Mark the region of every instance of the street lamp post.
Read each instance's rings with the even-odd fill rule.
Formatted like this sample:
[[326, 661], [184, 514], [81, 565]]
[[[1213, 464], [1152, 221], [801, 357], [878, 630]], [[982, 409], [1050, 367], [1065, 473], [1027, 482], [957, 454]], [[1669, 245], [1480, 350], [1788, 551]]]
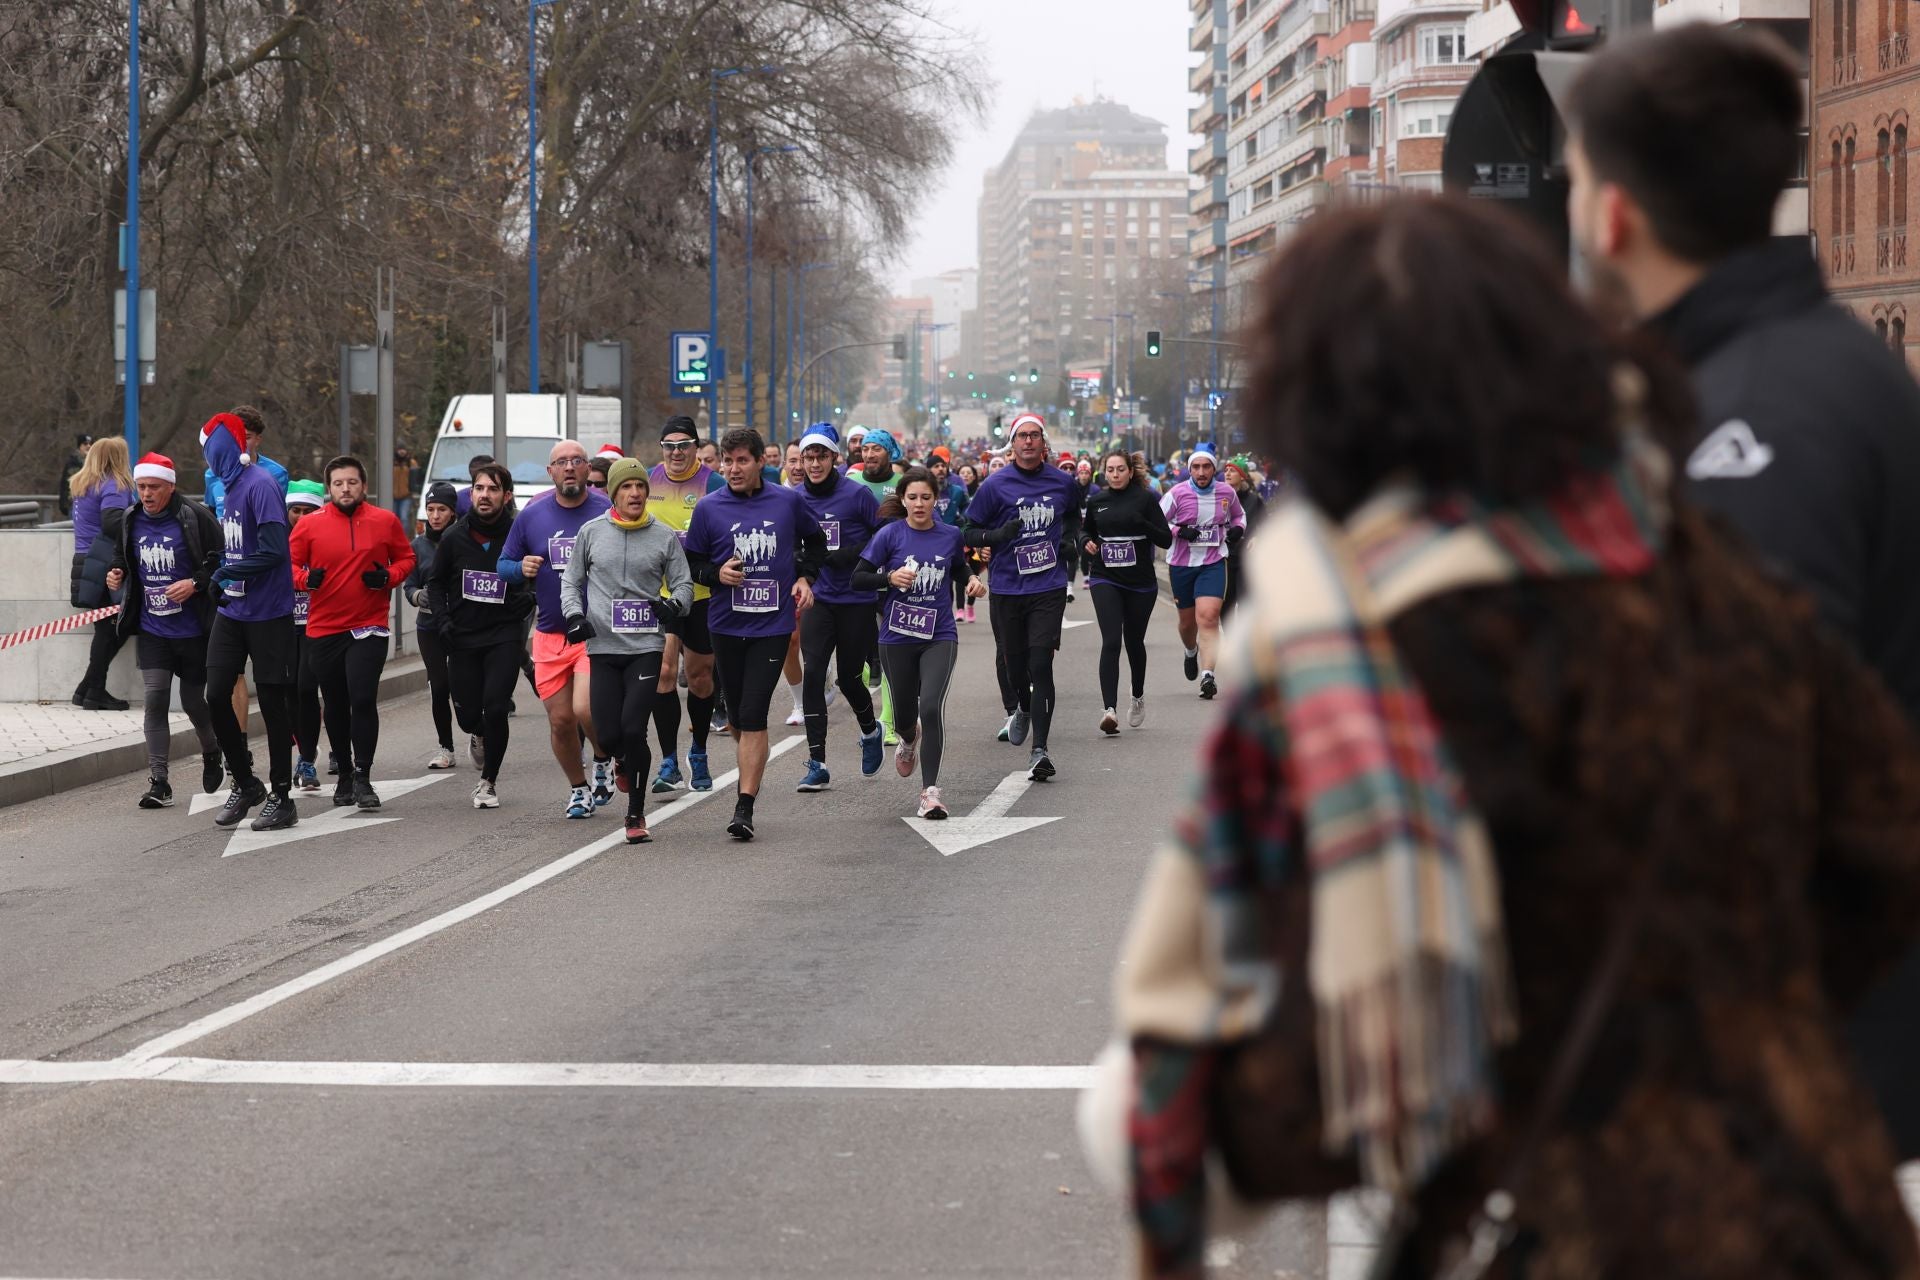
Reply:
[[[806, 354], [806, 275], [814, 271], [829, 269], [838, 264], [830, 262], [801, 264], [797, 269], [799, 274], [797, 288], [789, 293], [797, 293], [798, 323], [797, 333], [790, 339], [790, 345], [799, 355], [804, 365]], [[802, 415], [810, 423], [813, 419], [813, 401], [811, 387], [807, 378], [801, 379]], [[789, 407], [790, 413], [793, 387], [789, 383]]]
[[530, 0], [528, 56], [529, 247], [529, 392], [539, 393], [539, 263], [537, 169], [537, 13], [540, 8], [552, 4], [555, 0]]
[[[719, 168], [718, 89], [720, 81], [753, 72], [760, 74], [776, 74], [783, 68], [773, 65], [763, 65], [757, 68], [729, 68], [710, 71], [710, 123], [709, 256], [709, 340], [716, 351], [719, 346], [718, 319], [718, 198]], [[710, 438], [717, 438], [719, 385], [717, 379], [710, 378], [707, 393]]]
[[126, 198], [127, 225], [124, 234], [126, 308], [123, 430], [131, 457], [140, 458], [139, 437], [140, 360], [140, 293], [139, 254], [140, 119], [139, 0], [129, 0], [129, 49], [127, 189]]
[[[746, 427], [751, 430], [754, 426], [753, 331], [755, 304], [753, 288], [754, 236], [754, 200], [755, 160], [762, 154], [790, 153], [801, 149], [795, 144], [755, 148], [747, 156], [747, 179], [745, 297], [746, 306], [743, 366], [743, 383], [746, 399]], [[769, 424], [771, 436], [777, 434], [774, 429], [777, 424]]]

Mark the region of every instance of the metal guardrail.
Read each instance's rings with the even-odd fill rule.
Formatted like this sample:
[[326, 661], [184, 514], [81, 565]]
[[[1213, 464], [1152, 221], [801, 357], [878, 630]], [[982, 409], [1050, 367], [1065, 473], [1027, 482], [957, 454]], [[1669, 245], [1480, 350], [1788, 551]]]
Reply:
[[55, 494], [0, 494], [0, 525], [10, 526], [59, 523], [65, 520], [59, 510], [59, 497]]

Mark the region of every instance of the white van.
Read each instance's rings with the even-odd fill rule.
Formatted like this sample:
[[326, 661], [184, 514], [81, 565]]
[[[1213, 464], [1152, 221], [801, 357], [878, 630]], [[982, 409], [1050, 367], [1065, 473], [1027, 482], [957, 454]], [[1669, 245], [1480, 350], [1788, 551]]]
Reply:
[[[552, 489], [546, 469], [550, 450], [556, 441], [565, 438], [566, 398], [563, 394], [509, 394], [507, 398], [507, 456], [501, 460], [514, 477], [516, 502], [522, 509], [533, 498]], [[451, 398], [429, 457], [426, 472], [427, 485], [444, 480], [462, 489], [469, 484], [468, 463], [476, 456], [493, 454], [494, 397], [490, 394], [466, 394]], [[590, 456], [606, 444], [620, 445], [621, 425], [620, 401], [614, 396], [578, 396], [578, 439]]]

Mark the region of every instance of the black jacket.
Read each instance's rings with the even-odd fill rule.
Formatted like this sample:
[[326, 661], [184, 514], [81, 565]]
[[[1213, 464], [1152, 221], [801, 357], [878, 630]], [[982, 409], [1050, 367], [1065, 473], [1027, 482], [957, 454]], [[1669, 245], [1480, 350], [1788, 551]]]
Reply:
[[[1153, 547], [1170, 548], [1174, 536], [1156, 494], [1137, 475], [1121, 490], [1099, 488], [1087, 501], [1082, 520], [1083, 540], [1098, 542], [1102, 538], [1142, 538]], [[1157, 590], [1157, 582], [1151, 552], [1142, 548], [1133, 566], [1105, 567], [1097, 554], [1090, 563], [1092, 573], [1122, 588], [1136, 590]]]
[[532, 584], [522, 576], [504, 578], [505, 594], [501, 603], [482, 603], [467, 599], [462, 592], [462, 572], [470, 570], [496, 577], [500, 550], [512, 523], [506, 522], [496, 537], [485, 543], [476, 540], [470, 529], [468, 517], [463, 516], [448, 527], [440, 539], [427, 580], [429, 610], [437, 620], [438, 633], [448, 649], [463, 650], [486, 648], [507, 641], [520, 642], [520, 624], [536, 607]]
[[1650, 325], [1689, 366], [1700, 409], [1700, 435], [1686, 464], [1690, 497], [1734, 525], [1752, 545], [1816, 596], [1823, 616], [1878, 670], [1908, 713], [1920, 723], [1920, 465], [1920, 389], [1903, 363], [1827, 294], [1817, 262], [1800, 238], [1773, 241], [1725, 260]]
[[427, 587], [440, 540], [424, 532], [414, 537], [412, 544], [416, 558], [415, 566], [402, 584], [403, 593], [408, 603], [415, 606], [418, 611], [416, 618], [416, 630], [422, 632], [438, 632], [438, 620], [431, 611]]
[[[191, 576], [197, 589], [186, 603], [194, 611], [203, 635], [210, 634], [217, 606], [212, 591], [212, 576], [222, 563], [225, 545], [221, 525], [207, 506], [175, 492], [166, 513], [178, 521], [189, 560], [194, 567]], [[144, 601], [143, 592], [129, 589], [134, 585], [132, 541], [135, 514], [143, 510], [137, 501], [125, 509], [114, 539], [111, 567], [128, 576], [123, 585], [124, 597], [117, 623], [121, 635], [137, 632]]]
[[120, 602], [124, 590], [110, 591], [106, 585], [106, 577], [112, 566], [124, 525], [124, 508], [112, 508], [101, 511], [101, 531], [96, 535], [87, 549], [74, 557], [70, 602], [75, 609], [93, 609]]

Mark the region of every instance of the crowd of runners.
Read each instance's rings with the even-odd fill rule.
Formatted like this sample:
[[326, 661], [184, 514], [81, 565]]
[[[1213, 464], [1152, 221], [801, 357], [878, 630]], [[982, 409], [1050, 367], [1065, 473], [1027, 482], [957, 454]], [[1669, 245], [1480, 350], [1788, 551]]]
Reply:
[[[372, 777], [396, 590], [414, 607], [436, 738], [428, 769], [456, 769], [456, 727], [473, 771], [472, 806], [495, 810], [522, 680], [545, 709], [548, 747], [566, 783], [565, 817], [578, 820], [623, 803], [627, 841], [648, 842], [647, 799], [714, 788], [708, 748], [714, 732], [732, 736], [738, 787], [728, 834], [751, 841], [768, 762], [775, 696], [784, 682], [809, 750], [795, 790], [816, 793], [832, 786], [829, 709], [837, 698], [852, 716], [860, 775], [878, 776], [890, 747], [898, 775], [919, 778], [918, 817], [946, 818], [939, 782], [960, 636], [985, 600], [1004, 721], [997, 738], [1025, 751], [1032, 780], [1054, 778], [1055, 661], [1068, 602], [1088, 592], [1099, 626], [1100, 735], [1146, 723], [1147, 631], [1161, 590], [1155, 562], [1164, 554], [1187, 682], [1210, 700], [1221, 618], [1236, 594], [1235, 558], [1278, 483], [1245, 457], [1225, 457], [1205, 442], [1159, 466], [1116, 447], [1103, 455], [1053, 451], [1042, 416], [1023, 412], [1008, 424], [1006, 447], [956, 459], [947, 446], [910, 454], [890, 432], [817, 423], [783, 451], [746, 429], [703, 441], [691, 417], [669, 417], [658, 433], [658, 465], [562, 439], [550, 450], [547, 491], [519, 505], [508, 469], [477, 457], [466, 488], [439, 481], [424, 492], [417, 534], [369, 498], [369, 467], [343, 455], [306, 480], [259, 456], [262, 416], [244, 405], [203, 427], [207, 503], [180, 494], [174, 462], [160, 455], [105, 457], [102, 471], [127, 504], [97, 531], [106, 587], [123, 603], [112, 634], [137, 637], [152, 775], [142, 808], [171, 807], [168, 712], [175, 695], [201, 738], [203, 791], [229, 790], [215, 824], [273, 831], [298, 823], [297, 795], [321, 791], [322, 731], [333, 805], [379, 809]], [[264, 782], [246, 733], [249, 674], [264, 737]]]

